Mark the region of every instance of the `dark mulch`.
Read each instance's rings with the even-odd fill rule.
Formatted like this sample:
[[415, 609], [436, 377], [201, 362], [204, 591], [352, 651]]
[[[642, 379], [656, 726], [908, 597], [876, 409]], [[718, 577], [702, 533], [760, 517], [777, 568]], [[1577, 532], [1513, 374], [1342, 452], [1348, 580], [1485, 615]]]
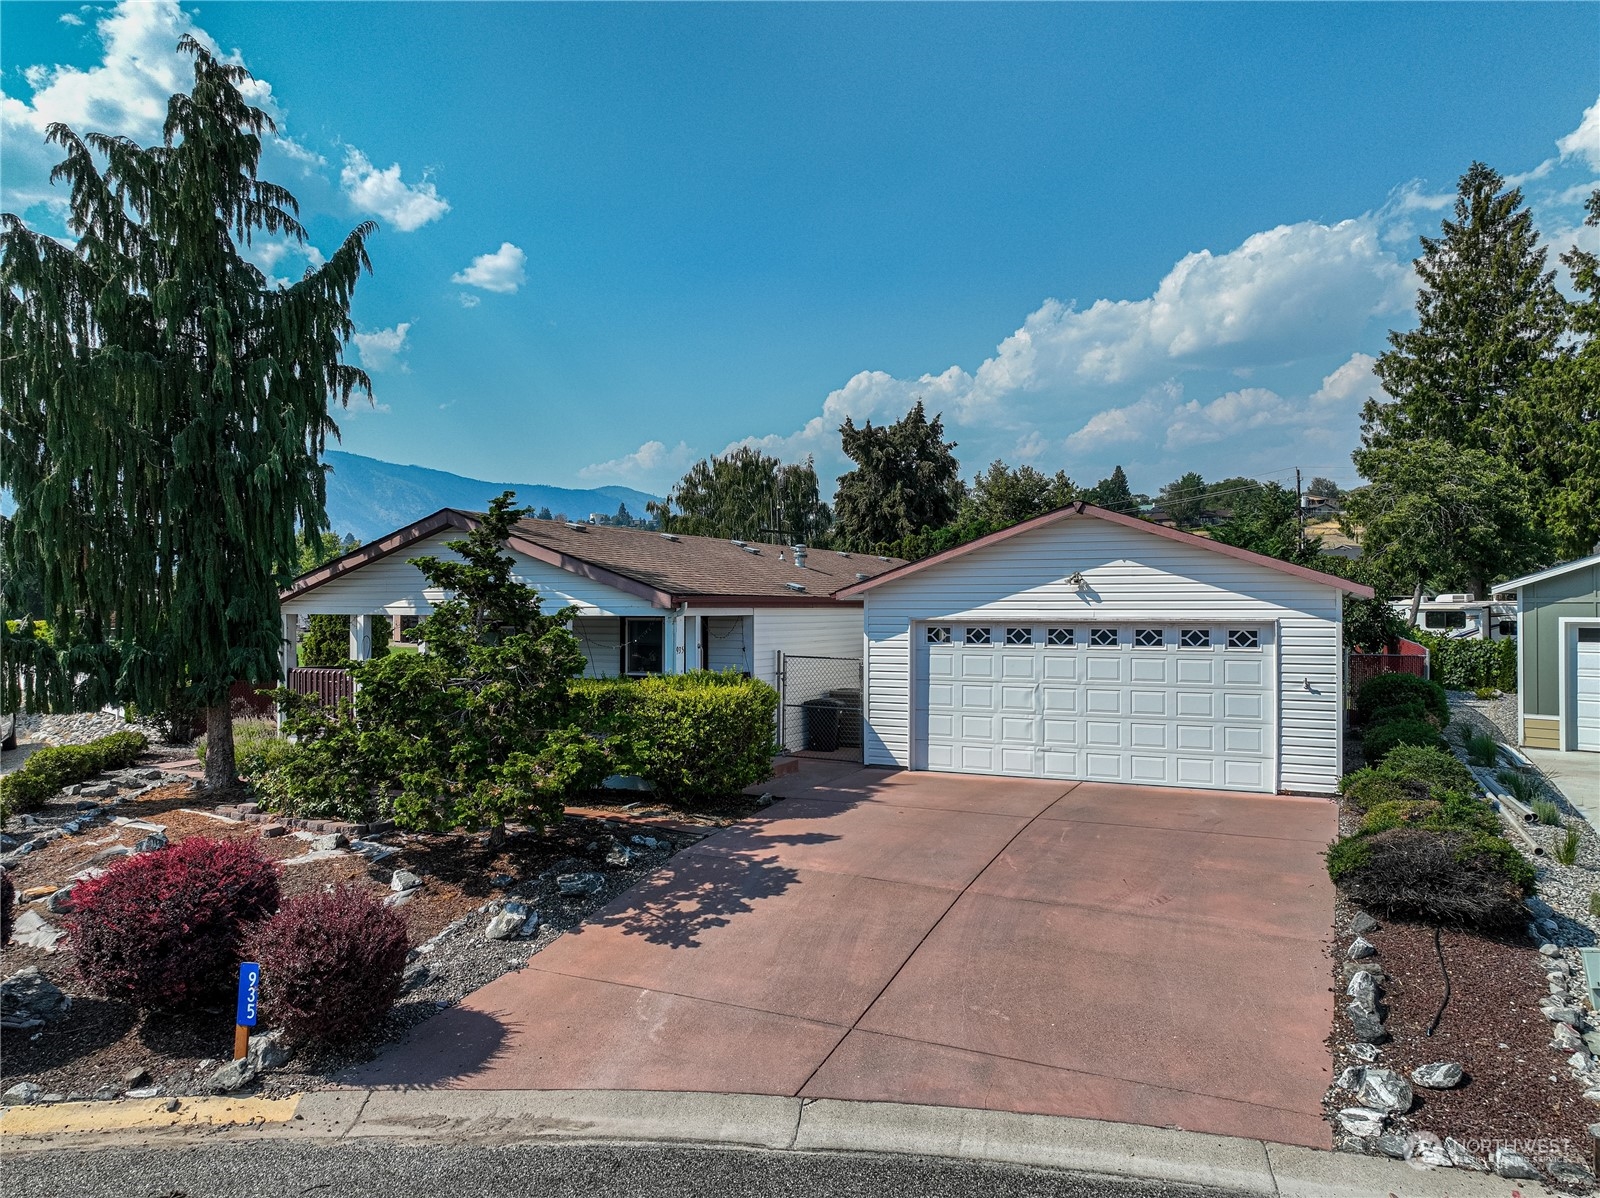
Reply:
[[693, 826], [719, 828], [761, 813], [771, 804], [762, 803], [757, 797], [737, 794], [718, 799], [678, 802], [658, 799], [648, 795], [641, 797], [631, 792], [606, 791], [588, 795], [577, 805], [588, 811], [602, 812], [623, 819], [662, 819]]

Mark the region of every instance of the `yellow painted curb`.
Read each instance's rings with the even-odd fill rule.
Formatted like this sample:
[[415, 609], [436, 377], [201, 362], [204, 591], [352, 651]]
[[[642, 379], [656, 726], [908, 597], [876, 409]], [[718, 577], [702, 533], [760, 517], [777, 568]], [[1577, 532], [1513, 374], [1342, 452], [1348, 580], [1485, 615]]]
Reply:
[[166, 1098], [134, 1100], [58, 1103], [7, 1108], [0, 1117], [0, 1136], [39, 1136], [137, 1130], [160, 1130], [286, 1122], [294, 1118], [301, 1098], [297, 1095], [282, 1099], [206, 1097], [180, 1099], [179, 1109], [168, 1112]]

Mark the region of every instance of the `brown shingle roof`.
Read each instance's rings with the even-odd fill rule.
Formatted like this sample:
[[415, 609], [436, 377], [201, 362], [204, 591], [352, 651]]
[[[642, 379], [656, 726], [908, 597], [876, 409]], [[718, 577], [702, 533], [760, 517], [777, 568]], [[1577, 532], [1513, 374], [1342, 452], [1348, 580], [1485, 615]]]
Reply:
[[[649, 530], [526, 519], [513, 526], [510, 546], [534, 558], [652, 599], [665, 607], [687, 600], [730, 599], [800, 603], [829, 599], [838, 590], [903, 564], [897, 559], [810, 548], [804, 569], [795, 564], [792, 547], [750, 543], [748, 548], [721, 538], [662, 534]], [[400, 550], [441, 531], [470, 529], [479, 514], [446, 508], [299, 577], [279, 596], [286, 601], [368, 562]]]

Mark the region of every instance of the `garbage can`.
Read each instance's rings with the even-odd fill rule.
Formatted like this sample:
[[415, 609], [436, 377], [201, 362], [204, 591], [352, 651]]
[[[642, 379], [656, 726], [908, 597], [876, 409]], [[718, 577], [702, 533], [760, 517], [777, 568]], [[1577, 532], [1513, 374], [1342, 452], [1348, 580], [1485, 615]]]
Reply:
[[828, 697], [839, 701], [842, 706], [840, 717], [839, 744], [840, 748], [862, 748], [862, 691], [856, 688], [841, 688], [829, 692]]
[[804, 749], [809, 751], [830, 752], [837, 750], [839, 746], [841, 717], [845, 706], [839, 700], [823, 696], [802, 702]]

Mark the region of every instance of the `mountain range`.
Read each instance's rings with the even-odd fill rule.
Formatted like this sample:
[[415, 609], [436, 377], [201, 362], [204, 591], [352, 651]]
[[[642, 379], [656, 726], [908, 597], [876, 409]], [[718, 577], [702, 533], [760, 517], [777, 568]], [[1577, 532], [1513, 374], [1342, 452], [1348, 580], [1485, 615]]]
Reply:
[[331, 468], [327, 481], [328, 528], [341, 535], [350, 534], [365, 543], [445, 507], [484, 511], [490, 500], [507, 490], [515, 491], [517, 503], [579, 521], [597, 513], [612, 517], [624, 503], [632, 517], [643, 516], [646, 504], [658, 497], [620, 485], [580, 490], [537, 484], [484, 481], [419, 466], [397, 464], [342, 451], [326, 451], [323, 458]]

